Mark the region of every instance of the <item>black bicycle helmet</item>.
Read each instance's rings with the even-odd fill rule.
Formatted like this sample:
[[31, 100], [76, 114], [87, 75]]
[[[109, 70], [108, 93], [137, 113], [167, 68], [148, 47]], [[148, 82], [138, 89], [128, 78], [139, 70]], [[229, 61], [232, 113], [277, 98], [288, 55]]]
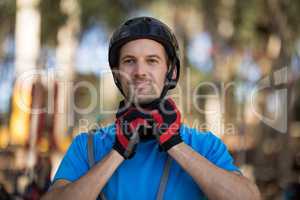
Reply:
[[[175, 88], [179, 78], [180, 70], [179, 49], [177, 40], [175, 36], [167, 25], [156, 19], [149, 17], [136, 17], [138, 18], [129, 19], [118, 28], [113, 34], [110, 40], [109, 47], [109, 56], [108, 54], [110, 68], [113, 70], [118, 67], [119, 63], [119, 52], [121, 47], [126, 43], [133, 40], [144, 38], [155, 40], [163, 45], [167, 53], [169, 60], [170, 66], [168, 66], [168, 71], [166, 76], [165, 85], [161, 94], [160, 99], [164, 97], [169, 89]], [[114, 75], [114, 80], [117, 86], [124, 96], [120, 83]], [[176, 66], [177, 70], [177, 75], [175, 79], [172, 79], [172, 75]]]

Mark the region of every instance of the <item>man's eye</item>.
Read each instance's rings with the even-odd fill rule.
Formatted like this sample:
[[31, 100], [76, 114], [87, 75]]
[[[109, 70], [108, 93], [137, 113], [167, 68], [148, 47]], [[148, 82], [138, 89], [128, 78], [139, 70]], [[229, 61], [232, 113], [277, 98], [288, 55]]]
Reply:
[[159, 62], [155, 59], [149, 59], [148, 62], [152, 64], [157, 63]]
[[130, 64], [134, 62], [134, 60], [132, 59], [126, 59], [128, 60], [124, 60], [124, 63]]

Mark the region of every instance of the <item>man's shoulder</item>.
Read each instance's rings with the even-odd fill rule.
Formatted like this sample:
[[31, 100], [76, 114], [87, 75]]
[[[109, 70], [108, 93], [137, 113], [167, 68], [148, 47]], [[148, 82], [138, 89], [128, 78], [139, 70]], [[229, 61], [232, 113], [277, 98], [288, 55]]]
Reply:
[[200, 130], [196, 128], [190, 127], [190, 126], [186, 124], [182, 124], [180, 128], [180, 133], [182, 137], [188, 137], [201, 139], [210, 138], [217, 138], [217, 136], [216, 136], [210, 131], [205, 130], [204, 132], [204, 130]]
[[210, 149], [217, 144], [221, 144], [223, 143], [222, 140], [215, 135], [210, 131], [203, 131], [196, 128], [190, 127], [188, 125], [184, 124], [182, 124], [180, 130], [180, 134], [183, 140], [192, 147], [199, 152], [204, 153], [204, 154]]
[[205, 157], [211, 162], [223, 169], [225, 169], [229, 171], [237, 171], [240, 175], [241, 173], [238, 168], [234, 165], [232, 156], [230, 154], [225, 143], [218, 137], [215, 135], [210, 131], [201, 131], [195, 128], [191, 128], [185, 125], [184, 124], [181, 128], [181, 134], [184, 141], [189, 144], [192, 148]]

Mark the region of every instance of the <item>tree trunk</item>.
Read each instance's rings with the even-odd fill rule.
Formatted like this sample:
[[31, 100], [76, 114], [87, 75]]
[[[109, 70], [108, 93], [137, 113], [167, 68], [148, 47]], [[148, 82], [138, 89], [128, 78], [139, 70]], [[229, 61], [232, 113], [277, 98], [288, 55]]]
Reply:
[[67, 15], [68, 18], [66, 22], [58, 31], [57, 37], [58, 41], [58, 46], [56, 50], [56, 56], [58, 65], [57, 76], [57, 81], [58, 91], [56, 100], [55, 104], [56, 109], [54, 115], [54, 132], [56, 143], [61, 151], [64, 151], [68, 145], [69, 138], [67, 134], [70, 127], [74, 126], [74, 114], [72, 106], [74, 101], [73, 97], [72, 90], [74, 75], [74, 63], [75, 59], [76, 49], [78, 45], [78, 37], [80, 30], [80, 9], [79, 4], [77, 0], [62, 0], [61, 3], [60, 8], [63, 13]]
[[37, 63], [40, 52], [40, 43], [41, 21], [40, 13], [38, 9], [39, 0], [17, 0], [16, 27], [15, 26], [16, 49], [16, 58], [15, 62], [16, 80], [14, 88], [12, 114], [11, 116], [10, 127], [11, 136], [10, 141], [12, 145], [25, 145], [25, 143], [29, 144], [29, 150], [27, 159], [24, 167], [31, 169], [35, 164], [37, 128], [38, 124], [32, 119], [38, 118], [38, 115], [31, 115], [31, 109], [33, 101], [32, 92], [34, 81], [33, 76], [28, 75], [32, 73], [35, 74], [38, 67]]

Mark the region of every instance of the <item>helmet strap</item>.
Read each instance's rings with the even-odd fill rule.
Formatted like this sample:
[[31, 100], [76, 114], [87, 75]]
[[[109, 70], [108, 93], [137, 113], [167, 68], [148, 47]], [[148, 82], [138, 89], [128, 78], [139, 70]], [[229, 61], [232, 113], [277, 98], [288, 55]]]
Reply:
[[152, 101], [148, 103], [138, 105], [142, 108], [146, 108], [153, 107], [153, 105], [158, 104], [164, 99], [169, 89], [175, 84], [176, 84], [176, 80], [175, 82], [172, 78], [175, 66], [171, 64], [169, 67], [169, 69], [166, 76], [164, 85], [163, 89], [159, 98], [155, 99]]

